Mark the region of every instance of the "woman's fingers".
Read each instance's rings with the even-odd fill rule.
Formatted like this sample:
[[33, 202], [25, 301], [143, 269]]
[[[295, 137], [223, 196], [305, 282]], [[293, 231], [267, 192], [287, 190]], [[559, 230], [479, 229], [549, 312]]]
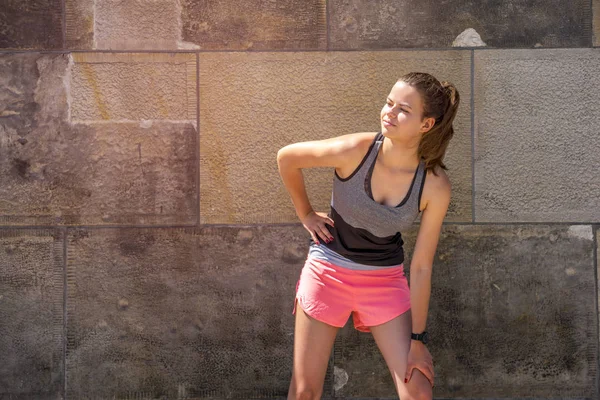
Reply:
[[327, 242], [328, 242], [334, 239], [326, 228], [324, 224], [322, 225], [318, 225], [319, 235]]

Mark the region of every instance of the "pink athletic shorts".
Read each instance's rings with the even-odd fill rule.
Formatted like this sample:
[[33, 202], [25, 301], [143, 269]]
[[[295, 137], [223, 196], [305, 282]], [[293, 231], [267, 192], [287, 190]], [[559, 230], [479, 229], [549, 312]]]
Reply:
[[379, 325], [389, 321], [410, 309], [410, 295], [408, 283], [403, 268], [403, 264], [391, 267], [385, 267], [375, 270], [357, 270], [338, 266], [322, 259], [307, 257], [299, 279], [296, 286], [296, 296], [292, 313], [295, 314], [298, 301], [307, 315], [327, 324], [338, 327], [343, 327], [352, 312], [355, 329], [364, 332], [370, 332], [369, 327]]

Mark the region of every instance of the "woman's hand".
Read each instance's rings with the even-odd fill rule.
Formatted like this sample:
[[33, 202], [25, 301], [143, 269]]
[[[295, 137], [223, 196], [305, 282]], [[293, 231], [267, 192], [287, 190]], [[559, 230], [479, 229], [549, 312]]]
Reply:
[[430, 382], [433, 388], [434, 382], [434, 377], [433, 360], [431, 355], [426, 347], [421, 341], [411, 340], [411, 345], [408, 357], [407, 368], [405, 379], [406, 384], [411, 378], [413, 370], [416, 368], [421, 371]]
[[334, 227], [334, 221], [325, 213], [312, 211], [302, 218], [301, 219], [303, 226], [307, 229], [311, 236], [314, 241], [319, 245], [319, 238], [325, 242], [328, 243], [333, 240], [333, 236], [330, 233], [326, 226], [328, 224]]

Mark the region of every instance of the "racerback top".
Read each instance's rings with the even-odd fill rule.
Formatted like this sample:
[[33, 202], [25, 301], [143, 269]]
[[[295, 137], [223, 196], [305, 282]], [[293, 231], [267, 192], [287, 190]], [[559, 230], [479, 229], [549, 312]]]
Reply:
[[385, 139], [380, 131], [375, 137], [362, 161], [351, 175], [343, 179], [334, 173], [330, 216], [336, 226], [325, 225], [335, 239], [329, 243], [322, 242], [318, 245], [310, 238], [309, 256], [327, 259], [336, 264], [356, 269], [372, 269], [376, 267], [394, 266], [402, 264], [404, 260], [403, 240], [401, 232], [410, 227], [416, 219], [420, 211], [419, 206], [426, 175], [425, 163], [422, 159], [414, 175], [409, 189], [404, 199], [396, 206], [382, 205], [373, 199], [371, 189], [371, 178], [380, 147]]

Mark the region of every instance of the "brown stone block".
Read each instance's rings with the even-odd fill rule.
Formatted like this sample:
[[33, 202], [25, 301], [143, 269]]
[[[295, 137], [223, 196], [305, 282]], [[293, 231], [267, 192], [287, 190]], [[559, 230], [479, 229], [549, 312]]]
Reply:
[[327, 49], [326, 0], [308, 0], [299, 2], [288, 0], [275, 2], [258, 0], [244, 1], [244, 12], [241, 11], [239, 2], [230, 0], [214, 2], [191, 0], [183, 0], [181, 4], [182, 8], [182, 38], [189, 46], [201, 49], [257, 50], [274, 49]]
[[483, 51], [475, 53], [475, 212], [477, 221], [503, 222], [507, 221], [540, 222], [580, 222], [584, 223], [600, 221], [600, 177], [598, 173], [600, 146], [598, 135], [600, 128], [600, 84], [596, 77], [600, 64], [600, 53], [594, 49], [541, 49], [533, 51], [527, 50]]
[[[450, 144], [446, 159], [454, 192], [448, 216], [449, 220], [471, 221], [471, 195], [470, 52], [464, 51], [422, 52], [408, 51], [404, 52], [250, 53], [203, 53], [200, 57], [200, 122], [201, 222], [206, 223], [234, 223], [297, 222], [292, 203], [279, 175], [276, 159], [277, 152], [281, 147], [294, 142], [323, 139], [359, 131], [375, 131], [380, 129], [379, 115], [391, 88], [401, 74], [414, 70], [432, 73], [439, 79], [453, 81], [461, 95], [461, 105], [454, 125], [455, 135]], [[308, 194], [314, 208], [325, 211], [329, 209], [333, 170], [326, 168], [304, 170]]]
[[[431, 340], [427, 346], [434, 359], [435, 387], [433, 394], [435, 398], [546, 398], [551, 397], [594, 398], [597, 373], [598, 350], [594, 253], [594, 242], [591, 226], [526, 226], [512, 225], [458, 226], [444, 226], [437, 254], [434, 261], [427, 327]], [[351, 398], [360, 397], [395, 397], [392, 378], [371, 335], [356, 331], [350, 321], [337, 337], [334, 353], [336, 396]], [[408, 254], [413, 252], [416, 230], [406, 234]], [[405, 269], [409, 273], [410, 260], [406, 260]]]
[[67, 90], [69, 57], [65, 55], [43, 56], [32, 54], [0, 56], [0, 81], [5, 89], [0, 91], [0, 102], [7, 104], [0, 122], [4, 137], [0, 144], [0, 224], [9, 225], [36, 224], [97, 224], [130, 223], [138, 224], [193, 223], [197, 221], [197, 164], [196, 160], [197, 132], [193, 123], [184, 121], [174, 122], [148, 121], [113, 123], [69, 123], [68, 94]]
[[256, 398], [280, 398], [286, 395], [291, 375], [292, 361], [294, 288], [306, 256], [309, 234], [300, 226], [270, 227], [254, 226], [193, 229], [112, 229], [71, 231], [68, 243], [68, 329], [67, 370], [69, 398], [102, 398], [143, 396], [153, 398], [203, 397], [243, 399]]
[[0, 48], [9, 49], [33, 49], [40, 50], [59, 49], [63, 48], [63, 24], [61, 0], [48, 0], [44, 1], [34, 0], [3, 0], [0, 6]]
[[1, 356], [0, 369], [0, 397], [10, 399], [61, 399], [64, 390], [63, 383], [63, 345], [64, 259], [63, 255], [64, 239], [60, 231], [40, 229], [5, 229], [0, 231], [0, 351]]
[[140, 54], [130, 53], [73, 53], [74, 63], [71, 68], [70, 91], [70, 116], [75, 122], [114, 121], [138, 121], [143, 119], [162, 120], [195, 121], [197, 110], [196, 75], [196, 54], [175, 54], [153, 53]]
[[475, 0], [462, 1], [414, 0], [378, 0], [366, 2], [357, 0], [331, 0], [329, 4], [330, 10], [330, 40], [332, 49], [439, 48], [457, 46], [484, 46], [510, 48], [519, 47], [589, 47], [592, 39], [591, 21], [592, 17], [590, 2], [586, 0], [565, 1], [557, 0], [510, 1], [502, 0], [483, 1]]

